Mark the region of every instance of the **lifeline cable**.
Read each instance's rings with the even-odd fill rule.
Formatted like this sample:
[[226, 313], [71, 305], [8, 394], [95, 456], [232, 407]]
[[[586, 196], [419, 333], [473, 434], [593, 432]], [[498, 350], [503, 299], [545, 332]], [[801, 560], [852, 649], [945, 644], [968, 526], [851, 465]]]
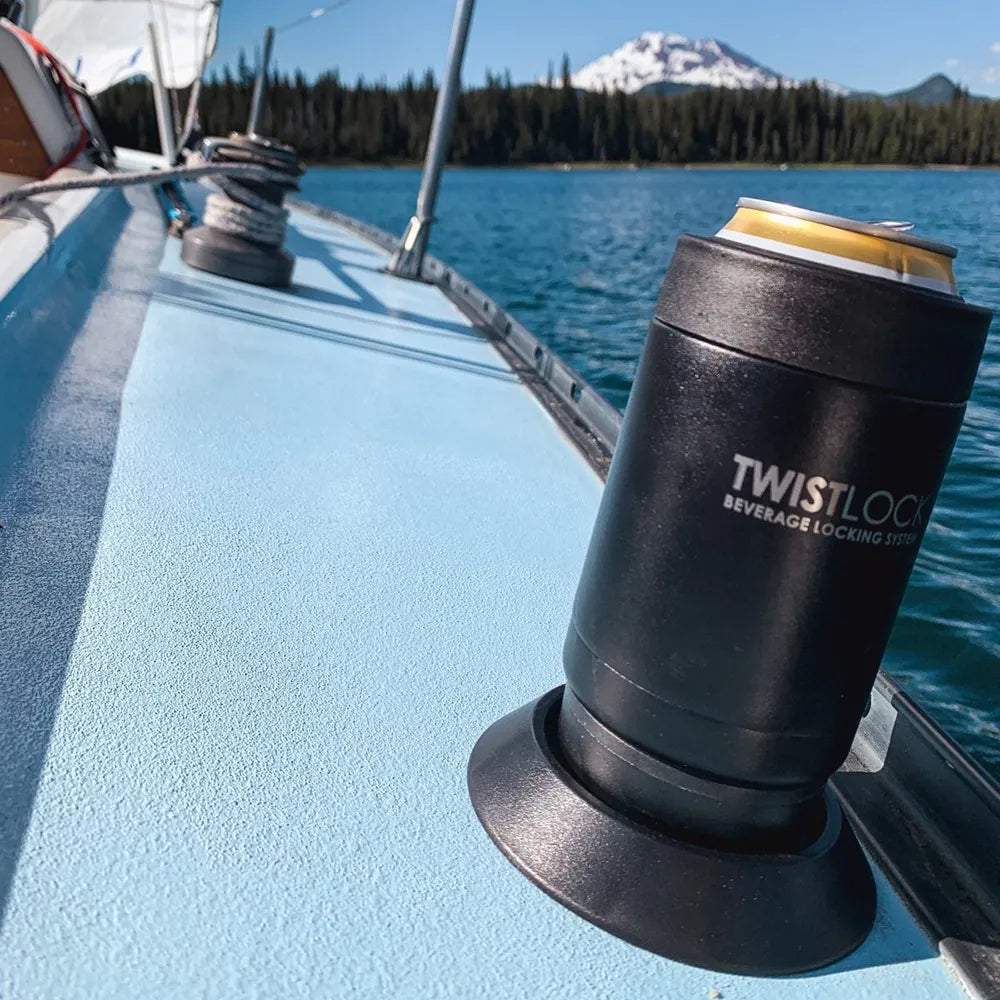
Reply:
[[193, 166], [175, 167], [158, 170], [110, 174], [33, 182], [12, 190], [0, 196], [0, 212], [12, 204], [27, 200], [37, 195], [64, 191], [86, 189], [121, 188], [146, 184], [159, 185], [171, 180], [194, 180], [203, 178], [240, 177], [256, 181], [285, 181], [286, 175], [282, 172], [259, 164], [213, 163]]

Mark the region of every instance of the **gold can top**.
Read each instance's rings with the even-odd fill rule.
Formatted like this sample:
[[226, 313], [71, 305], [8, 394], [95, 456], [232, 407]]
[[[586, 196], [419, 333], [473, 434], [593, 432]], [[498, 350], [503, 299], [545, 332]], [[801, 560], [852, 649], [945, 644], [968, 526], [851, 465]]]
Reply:
[[895, 222], [867, 223], [803, 209], [791, 205], [740, 197], [735, 216], [716, 234], [720, 238], [826, 265], [901, 282], [944, 294], [958, 295], [952, 263], [957, 253], [954, 247], [910, 235], [908, 224]]

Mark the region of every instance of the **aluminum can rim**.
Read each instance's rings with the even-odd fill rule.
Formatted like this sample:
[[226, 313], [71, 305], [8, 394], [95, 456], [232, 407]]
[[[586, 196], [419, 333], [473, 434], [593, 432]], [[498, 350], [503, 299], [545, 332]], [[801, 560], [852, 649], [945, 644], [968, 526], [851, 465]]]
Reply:
[[746, 208], [791, 217], [868, 235], [889, 241], [914, 246], [929, 252], [952, 258], [957, 257], [957, 249], [947, 244], [915, 236], [896, 228], [872, 222], [861, 222], [847, 218], [801, 208], [793, 205], [754, 198], [740, 197], [737, 203], [737, 208]]

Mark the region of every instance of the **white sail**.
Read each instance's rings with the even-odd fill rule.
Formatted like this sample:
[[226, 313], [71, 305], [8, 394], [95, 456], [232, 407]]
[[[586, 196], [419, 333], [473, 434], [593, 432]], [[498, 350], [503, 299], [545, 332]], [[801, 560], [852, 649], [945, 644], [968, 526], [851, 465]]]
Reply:
[[206, 53], [214, 52], [217, 30], [218, 0], [40, 0], [40, 12], [31, 29], [33, 34], [55, 54], [92, 94], [97, 94], [118, 82], [137, 75], [152, 77], [153, 67], [148, 27], [149, 22], [156, 24], [164, 86], [171, 88], [187, 87], [199, 76]]

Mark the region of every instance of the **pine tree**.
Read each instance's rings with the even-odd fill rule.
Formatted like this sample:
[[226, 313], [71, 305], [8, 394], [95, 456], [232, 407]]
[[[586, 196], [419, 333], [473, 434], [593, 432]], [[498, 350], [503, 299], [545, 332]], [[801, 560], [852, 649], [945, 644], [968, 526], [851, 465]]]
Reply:
[[[815, 85], [757, 91], [703, 89], [677, 95], [636, 95], [574, 91], [567, 57], [563, 59], [561, 86], [514, 86], [509, 75], [488, 73], [483, 87], [460, 94], [450, 154], [451, 162], [474, 164], [542, 163], [569, 160], [687, 162], [814, 162], [1000, 164], [1000, 102], [972, 101], [966, 92], [958, 92], [950, 103], [934, 107], [832, 96]], [[394, 87], [359, 79], [350, 86], [332, 71], [309, 83], [300, 73], [290, 76], [276, 69], [270, 76], [262, 113], [262, 125], [279, 139], [294, 145], [305, 160], [315, 162], [417, 162], [424, 156], [438, 85], [429, 71], [417, 82], [411, 75]], [[156, 150], [158, 141], [150, 87], [144, 80], [127, 81], [101, 95], [99, 105], [107, 136], [116, 145]], [[244, 53], [239, 56], [235, 74], [227, 67], [209, 77], [202, 91], [201, 120], [206, 134], [224, 135], [246, 122], [254, 77]]]

